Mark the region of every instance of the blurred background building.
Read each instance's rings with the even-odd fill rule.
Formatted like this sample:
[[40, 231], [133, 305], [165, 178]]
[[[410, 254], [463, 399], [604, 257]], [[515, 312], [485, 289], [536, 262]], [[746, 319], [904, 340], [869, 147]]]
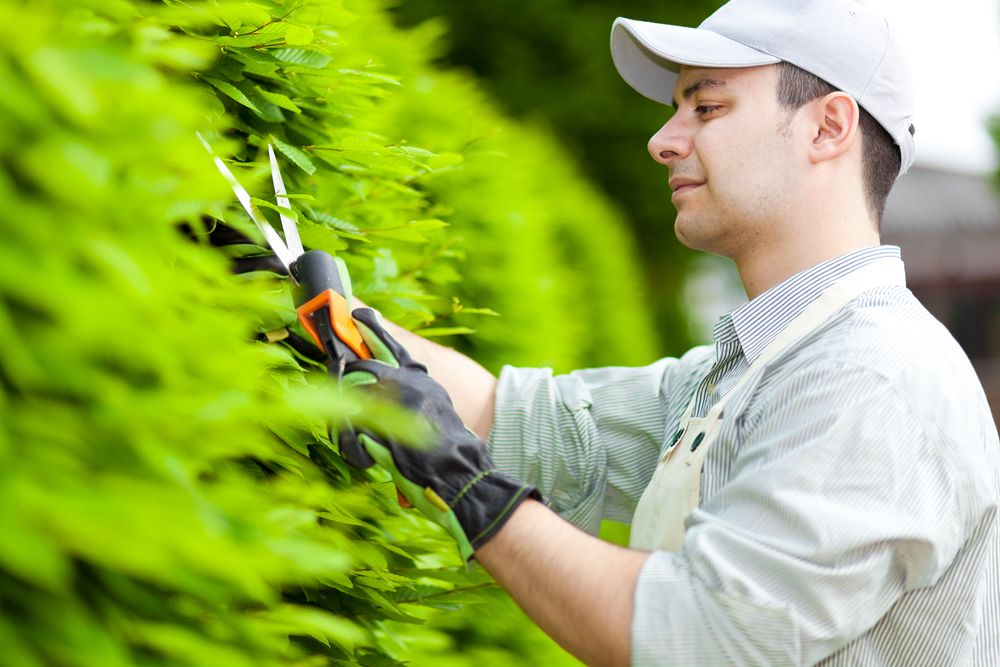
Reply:
[[1000, 200], [992, 183], [983, 177], [917, 166], [899, 179], [889, 197], [883, 221], [883, 242], [899, 246], [906, 265], [908, 288], [952, 333], [972, 360], [990, 400], [995, 419], [1000, 420]]

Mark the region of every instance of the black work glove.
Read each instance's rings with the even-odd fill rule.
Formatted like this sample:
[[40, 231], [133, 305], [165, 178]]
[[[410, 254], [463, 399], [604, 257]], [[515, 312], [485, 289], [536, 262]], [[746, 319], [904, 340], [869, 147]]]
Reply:
[[[373, 309], [356, 309], [352, 314], [375, 359], [351, 362], [345, 367], [344, 383], [397, 402], [425, 417], [436, 430], [436, 444], [431, 450], [423, 451], [402, 446], [387, 437], [361, 429], [354, 433], [340, 434], [341, 439], [357, 437], [357, 443], [376, 462], [391, 473], [398, 489], [409, 502], [451, 533], [458, 543], [461, 556], [467, 560], [503, 526], [521, 502], [530, 497], [541, 501], [541, 495], [537, 488], [511, 478], [498, 470], [484, 443], [461, 422], [445, 389], [428, 375], [426, 367], [414, 360], [406, 349], [386, 332]], [[365, 461], [350, 461], [364, 467]]]

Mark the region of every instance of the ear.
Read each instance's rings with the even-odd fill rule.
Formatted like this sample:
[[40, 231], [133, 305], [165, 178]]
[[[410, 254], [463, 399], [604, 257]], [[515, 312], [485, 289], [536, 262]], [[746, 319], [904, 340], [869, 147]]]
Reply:
[[854, 142], [858, 131], [860, 112], [858, 104], [849, 94], [838, 91], [830, 94], [812, 103], [812, 117], [815, 132], [809, 154], [810, 160], [817, 164], [839, 157], [848, 151]]

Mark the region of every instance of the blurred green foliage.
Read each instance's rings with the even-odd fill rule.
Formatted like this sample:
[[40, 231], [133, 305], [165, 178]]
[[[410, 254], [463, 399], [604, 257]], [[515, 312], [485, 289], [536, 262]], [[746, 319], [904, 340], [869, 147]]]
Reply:
[[498, 311], [502, 318], [463, 319], [461, 312], [454, 320], [475, 327], [478, 334], [456, 345], [496, 372], [501, 364], [551, 366], [562, 372], [589, 366], [646, 364], [656, 359], [656, 344], [645, 302], [641, 268], [636, 265], [632, 239], [619, 211], [578, 173], [576, 165], [542, 126], [514, 124], [503, 116], [470, 76], [434, 68], [428, 61], [439, 51], [440, 34], [435, 25], [405, 33], [394, 28], [383, 13], [380, 21], [357, 22], [358, 40], [379, 57], [377, 61], [408, 84], [388, 98], [363, 121], [365, 128], [407, 140], [440, 155], [429, 163], [447, 165], [421, 180], [421, 188], [447, 217], [452, 235], [463, 238], [457, 247], [469, 249], [465, 265], [457, 267], [463, 280], [448, 283], [443, 292]]
[[623, 212], [638, 241], [647, 291], [646, 297], [658, 333], [658, 356], [681, 355], [692, 345], [679, 297], [688, 264], [697, 254], [678, 243], [673, 232], [674, 209], [670, 200], [666, 169], [651, 162], [645, 146], [649, 139], [673, 111], [636, 93], [617, 75], [608, 46], [611, 27], [616, 16], [695, 27], [722, 4], [722, 0], [665, 1], [661, 0], [499, 0], [472, 3], [467, 0], [400, 0], [392, 11], [402, 26], [423, 25], [423, 30], [446, 32], [447, 48], [440, 54], [444, 64], [469, 68], [482, 79], [487, 90], [508, 112], [535, 125], [550, 129], [559, 140], [559, 151], [573, 158], [587, 176], [602, 188]]
[[[348, 263], [361, 297], [425, 335], [448, 335], [494, 369], [504, 360], [569, 368], [586, 363], [642, 363], [655, 349], [627, 237], [617, 211], [583, 182], [545, 131], [508, 122], [468, 78], [432, 67], [434, 34], [395, 30], [376, 2], [163, 3], [126, 0], [0, 2], [0, 298], [0, 578], [0, 665], [116, 666], [121, 665], [393, 665], [404, 659], [419, 664], [574, 664], [529, 624], [481, 570], [466, 572], [448, 536], [413, 512], [400, 512], [387, 474], [349, 471], [328, 440], [325, 423], [359, 407], [324, 385], [325, 371], [286, 347], [256, 341], [261, 332], [297, 326], [284, 277], [266, 273], [229, 276], [230, 259], [263, 251], [254, 245], [213, 248], [207, 235], [220, 220], [254, 235], [194, 134], [205, 133], [270, 215], [264, 144], [276, 146], [306, 246], [336, 252]], [[407, 432], [408, 420], [385, 405], [353, 416]], [[483, 331], [465, 344], [453, 334], [473, 326]], [[616, 310], [630, 308], [627, 331]]]

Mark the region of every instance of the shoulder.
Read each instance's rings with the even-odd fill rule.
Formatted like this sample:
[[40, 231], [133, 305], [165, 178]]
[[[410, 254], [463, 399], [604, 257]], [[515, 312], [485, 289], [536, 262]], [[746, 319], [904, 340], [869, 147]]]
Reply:
[[866, 420], [868, 427], [857, 424], [858, 429], [878, 433], [890, 451], [894, 433], [909, 433], [921, 442], [897, 443], [901, 448], [924, 449], [924, 455], [946, 458], [950, 467], [962, 470], [962, 477], [979, 476], [997, 468], [998, 436], [983, 389], [969, 359], [950, 333], [903, 287], [885, 287], [863, 294], [808, 336], [774, 358], [748, 396], [744, 417], [749, 425], [786, 420], [831, 424], [849, 418]]
[[777, 355], [741, 397], [733, 397], [748, 426], [778, 419], [792, 419], [797, 422], [823, 414], [830, 421], [855, 406], [892, 404], [896, 417], [918, 425], [929, 441], [941, 446], [959, 439], [975, 439], [979, 442], [996, 442], [996, 429], [981, 385], [968, 357], [947, 330], [903, 287], [886, 287], [870, 291], [848, 305], [815, 330]]
[[[851, 479], [858, 484], [868, 483], [916, 503], [931, 496], [954, 510], [949, 516], [958, 531], [966, 536], [998, 502], [998, 471], [1000, 467], [1000, 442], [987, 400], [972, 365], [953, 337], [905, 288], [880, 288], [858, 298], [810, 335], [776, 357], [743, 396], [734, 398], [734, 426], [740, 445], [733, 450], [734, 468], [749, 473], [778, 460], [792, 461], [798, 476], [808, 460], [835, 477], [845, 468], [853, 470]], [[857, 472], [854, 461], [863, 462], [868, 472]]]
[[886, 382], [894, 386], [917, 382], [924, 385], [942, 381], [961, 386], [960, 393], [970, 396], [982, 392], [975, 372], [965, 353], [945, 327], [928, 312], [907, 289], [900, 287], [883, 287], [868, 292], [849, 304], [810, 334], [779, 355], [769, 366], [772, 374], [793, 373], [822, 367], [830, 374], [868, 375], [874, 382]]

